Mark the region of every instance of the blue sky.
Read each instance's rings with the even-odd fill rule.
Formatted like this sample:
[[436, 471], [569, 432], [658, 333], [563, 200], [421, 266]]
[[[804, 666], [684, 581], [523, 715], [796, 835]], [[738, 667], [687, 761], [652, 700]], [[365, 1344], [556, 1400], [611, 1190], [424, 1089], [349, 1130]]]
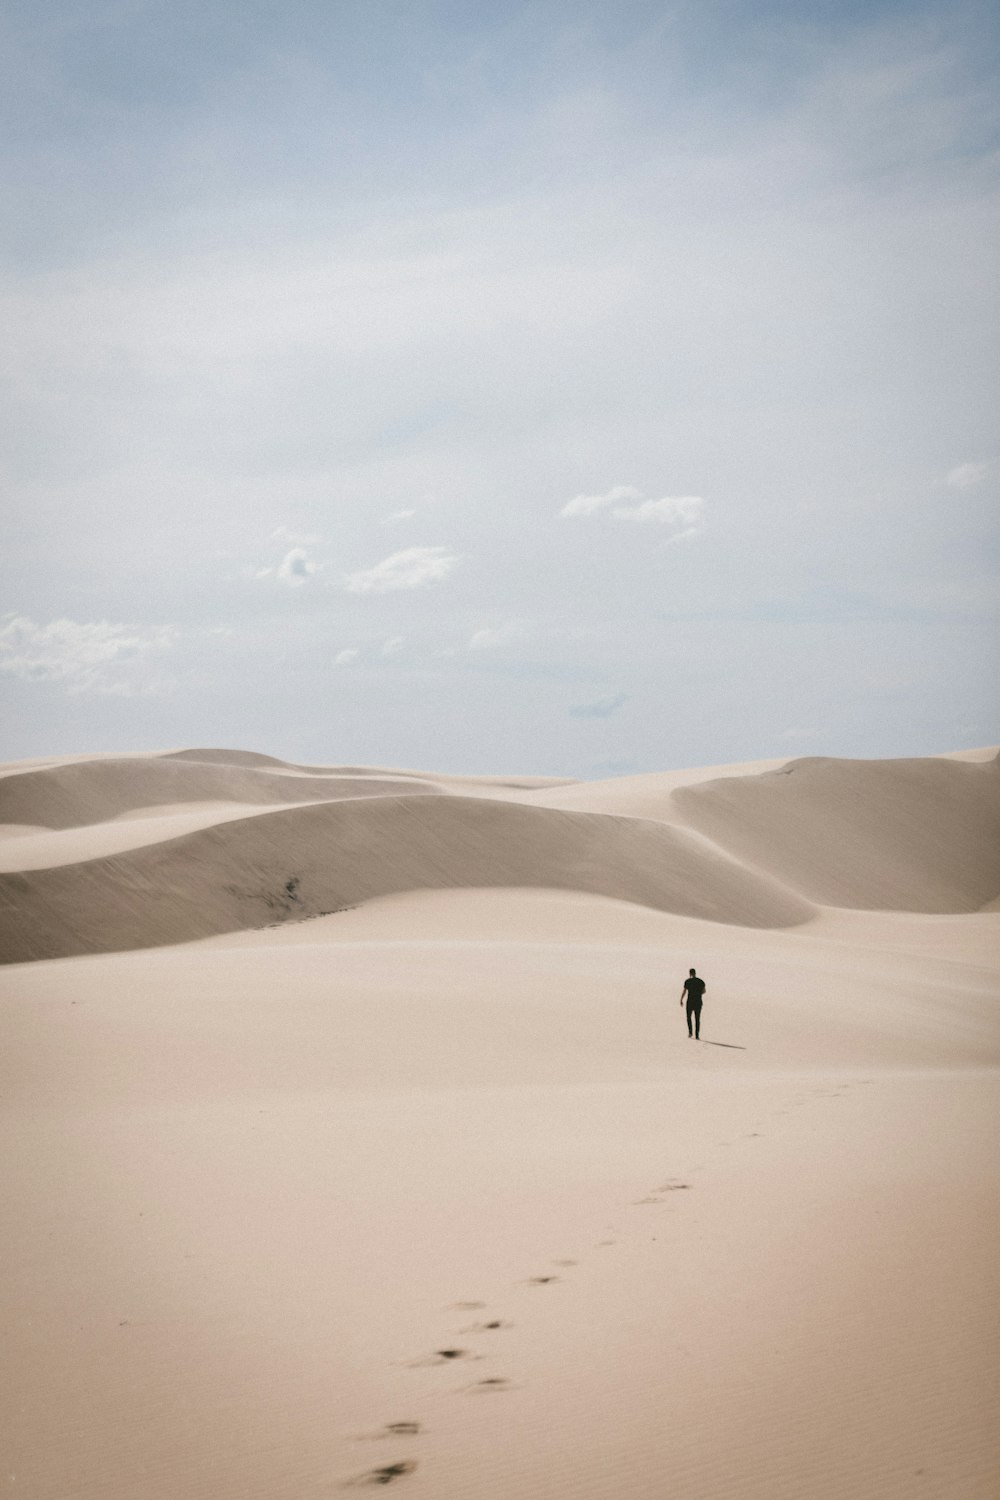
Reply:
[[779, 755], [917, 755], [1000, 739], [997, 560], [998, 35], [992, 6], [663, 4], [177, 3], [56, 3], [7, 6], [3, 34], [0, 266], [5, 534], [0, 631], [3, 756], [226, 743], [302, 759], [590, 776]]

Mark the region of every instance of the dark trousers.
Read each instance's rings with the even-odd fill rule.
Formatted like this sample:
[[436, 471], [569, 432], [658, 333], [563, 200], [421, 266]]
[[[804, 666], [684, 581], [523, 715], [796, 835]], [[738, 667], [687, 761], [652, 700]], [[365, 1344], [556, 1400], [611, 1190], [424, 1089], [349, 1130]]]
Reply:
[[693, 1035], [697, 1040], [700, 1036], [700, 1020], [702, 1008], [702, 999], [687, 998], [686, 1011], [689, 1036]]

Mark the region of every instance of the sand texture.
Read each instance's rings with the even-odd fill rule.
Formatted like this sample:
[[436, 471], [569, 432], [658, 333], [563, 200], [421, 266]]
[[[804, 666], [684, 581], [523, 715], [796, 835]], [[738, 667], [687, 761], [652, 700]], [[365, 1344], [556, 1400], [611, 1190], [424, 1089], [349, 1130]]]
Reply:
[[[67, 757], [0, 769], [0, 1061], [5, 1148], [1, 1156], [4, 1367], [0, 1493], [35, 1500], [309, 1500], [386, 1488], [418, 1500], [993, 1500], [1000, 1491], [1000, 1275], [995, 1128], [1000, 1095], [1000, 767], [993, 751], [923, 760], [770, 762], [588, 783], [289, 764], [255, 752], [201, 749], [160, 755]], [[701, 1042], [689, 1040], [678, 996], [691, 964], [708, 979]]]

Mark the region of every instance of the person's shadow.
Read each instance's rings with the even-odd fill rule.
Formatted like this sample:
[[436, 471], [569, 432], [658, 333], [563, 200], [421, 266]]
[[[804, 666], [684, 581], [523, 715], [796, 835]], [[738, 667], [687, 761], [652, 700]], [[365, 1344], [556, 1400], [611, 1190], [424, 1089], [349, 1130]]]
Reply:
[[706, 1045], [710, 1045], [728, 1048], [734, 1050], [749, 1050], [745, 1047], [738, 1044], [730, 1044], [717, 1041], [713, 1041], [708, 1039], [703, 1039]]

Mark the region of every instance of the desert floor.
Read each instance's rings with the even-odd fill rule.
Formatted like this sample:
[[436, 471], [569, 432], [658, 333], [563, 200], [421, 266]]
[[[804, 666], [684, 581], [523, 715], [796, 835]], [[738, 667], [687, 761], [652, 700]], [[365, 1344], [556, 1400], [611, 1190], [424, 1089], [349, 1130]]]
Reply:
[[[1000, 1273], [996, 1123], [1000, 1104], [999, 767], [990, 752], [918, 762], [781, 762], [583, 785], [290, 766], [246, 754], [194, 751], [168, 757], [90, 758], [5, 767], [1, 891], [9, 961], [0, 971], [5, 1386], [0, 1494], [47, 1500], [306, 1500], [370, 1486], [422, 1500], [820, 1500], [824, 1497], [991, 1500], [1000, 1492]], [[701, 1042], [689, 1040], [678, 997], [690, 965], [708, 980]]]

